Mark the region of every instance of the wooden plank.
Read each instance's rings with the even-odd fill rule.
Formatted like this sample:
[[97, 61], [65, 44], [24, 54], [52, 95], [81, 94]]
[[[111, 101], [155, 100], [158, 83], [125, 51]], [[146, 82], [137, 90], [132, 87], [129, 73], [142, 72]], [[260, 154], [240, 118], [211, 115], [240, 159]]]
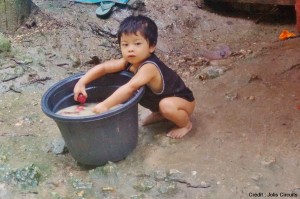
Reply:
[[237, 3], [241, 3], [258, 4], [262, 4], [279, 5], [295, 5], [296, 1], [297, 0], [207, 0], [205, 1], [214, 2], [224, 2]]

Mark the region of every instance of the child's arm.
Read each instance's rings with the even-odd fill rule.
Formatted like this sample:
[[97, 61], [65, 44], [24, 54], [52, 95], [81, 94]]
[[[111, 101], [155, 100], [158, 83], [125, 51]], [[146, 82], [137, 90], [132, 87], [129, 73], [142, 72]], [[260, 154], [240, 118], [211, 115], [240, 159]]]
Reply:
[[129, 99], [139, 88], [149, 83], [154, 77], [157, 73], [156, 68], [153, 64], [145, 64], [132, 78], [129, 82], [124, 85], [120, 87], [110, 96], [102, 102], [101, 102], [94, 107], [93, 111], [96, 113], [100, 113], [104, 112], [108, 110], [112, 107], [114, 106], [122, 103]]
[[77, 98], [80, 93], [82, 93], [86, 98], [87, 96], [87, 94], [85, 90], [87, 84], [98, 78], [103, 76], [108, 73], [111, 73], [120, 71], [125, 69], [126, 61], [126, 60], [122, 58], [120, 59], [107, 61], [103, 63], [97, 65], [92, 68], [83, 76], [82, 76], [76, 84], [73, 91], [74, 93], [74, 100], [77, 101]]

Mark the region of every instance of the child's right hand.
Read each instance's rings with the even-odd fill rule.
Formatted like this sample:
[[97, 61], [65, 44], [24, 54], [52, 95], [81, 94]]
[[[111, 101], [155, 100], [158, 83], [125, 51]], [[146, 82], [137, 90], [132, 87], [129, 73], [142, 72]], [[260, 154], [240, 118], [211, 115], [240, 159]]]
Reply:
[[93, 112], [99, 114], [105, 112], [109, 110], [110, 109], [106, 106], [105, 105], [103, 102], [98, 103], [93, 109]]
[[73, 90], [74, 94], [74, 100], [77, 101], [78, 101], [78, 98], [79, 94], [82, 94], [86, 99], [88, 96], [85, 89], [85, 85], [81, 83], [79, 82], [81, 81], [78, 81], [75, 86]]

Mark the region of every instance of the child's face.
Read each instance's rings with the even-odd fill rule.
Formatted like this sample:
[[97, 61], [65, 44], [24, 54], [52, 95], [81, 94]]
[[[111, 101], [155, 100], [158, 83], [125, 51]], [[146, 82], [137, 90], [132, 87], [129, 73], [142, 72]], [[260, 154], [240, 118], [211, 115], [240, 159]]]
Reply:
[[121, 47], [121, 51], [124, 58], [130, 63], [134, 65], [138, 65], [148, 58], [155, 49], [155, 46], [149, 46], [149, 42], [139, 33], [141, 32], [137, 32], [137, 34], [123, 34], [121, 37], [121, 44], [120, 42]]

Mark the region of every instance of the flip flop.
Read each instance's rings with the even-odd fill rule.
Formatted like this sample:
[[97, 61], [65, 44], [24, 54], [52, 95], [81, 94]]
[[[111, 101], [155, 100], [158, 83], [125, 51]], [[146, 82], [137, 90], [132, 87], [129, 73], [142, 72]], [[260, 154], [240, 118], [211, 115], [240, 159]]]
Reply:
[[103, 0], [103, 2], [108, 1], [113, 2], [117, 4], [126, 4], [130, 1], [128, 0]]
[[70, 1], [78, 3], [82, 3], [93, 4], [103, 2], [103, 0], [70, 0]]
[[104, 2], [102, 3], [107, 2], [113, 2], [119, 4], [127, 4], [129, 0], [69, 0], [71, 1], [79, 3], [83, 3], [92, 4], [99, 3]]
[[128, 0], [69, 0], [78, 3], [84, 3], [91, 4], [100, 3], [100, 5], [96, 10], [96, 15], [100, 17], [105, 17], [109, 15], [111, 10], [115, 4], [120, 4], [125, 5], [130, 1]]
[[96, 10], [96, 15], [100, 17], [105, 17], [109, 15], [111, 10], [115, 4], [114, 2], [106, 1], [102, 2], [101, 2], [99, 7]]

